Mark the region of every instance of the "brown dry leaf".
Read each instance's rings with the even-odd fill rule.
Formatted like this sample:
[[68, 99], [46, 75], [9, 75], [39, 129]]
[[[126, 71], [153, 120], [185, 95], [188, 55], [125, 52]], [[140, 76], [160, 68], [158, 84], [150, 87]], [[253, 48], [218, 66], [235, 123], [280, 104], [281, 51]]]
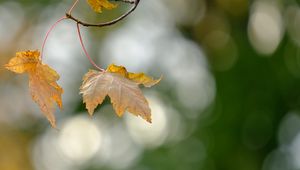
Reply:
[[58, 107], [62, 109], [62, 103], [61, 94], [63, 93], [63, 89], [55, 82], [59, 80], [59, 76], [56, 71], [49, 67], [48, 65], [42, 64], [40, 57], [40, 51], [25, 51], [16, 53], [16, 57], [12, 58], [9, 63], [4, 66], [9, 70], [16, 73], [23, 73], [25, 72], [29, 74], [29, 84], [30, 92], [34, 101], [38, 104], [41, 110], [47, 118], [53, 127], [56, 127], [56, 122], [55, 117], [53, 113], [55, 108], [54, 109], [54, 104], [57, 103]]
[[118, 116], [122, 116], [126, 110], [135, 115], [140, 116], [147, 121], [151, 123], [151, 111], [149, 107], [148, 103], [139, 87], [139, 84], [142, 84], [147, 87], [150, 87], [158, 83], [160, 79], [156, 80], [142, 73], [135, 74], [127, 72], [126, 67], [118, 66], [111, 64], [105, 72], [101, 72], [93, 70], [91, 70], [84, 76], [82, 85], [80, 88], [80, 92], [83, 96], [83, 102], [86, 103], [86, 107], [90, 115], [93, 115], [94, 111], [97, 106], [102, 104], [103, 101], [107, 95], [109, 96], [114, 109]]
[[111, 3], [107, 0], [87, 0], [88, 3], [95, 12], [100, 13], [102, 12], [102, 8], [108, 9], [109, 10], [113, 9], [117, 7], [117, 5]]

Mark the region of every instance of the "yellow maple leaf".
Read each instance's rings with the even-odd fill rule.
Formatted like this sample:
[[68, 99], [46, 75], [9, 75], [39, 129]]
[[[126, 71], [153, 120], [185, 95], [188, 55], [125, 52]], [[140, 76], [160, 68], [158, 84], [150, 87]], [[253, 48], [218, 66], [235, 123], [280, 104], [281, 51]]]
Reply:
[[143, 73], [135, 73], [127, 72], [126, 68], [122, 66], [118, 66], [113, 64], [111, 64], [107, 69], [108, 72], [121, 74], [123, 76], [139, 84], [143, 84], [146, 87], [150, 87], [158, 83], [162, 78], [162, 77], [156, 80], [151, 77], [148, 76]]
[[101, 105], [106, 96], [109, 96], [112, 104], [115, 111], [118, 116], [122, 116], [126, 110], [135, 115], [140, 116], [147, 121], [151, 123], [151, 111], [147, 101], [139, 87], [140, 83], [147, 87], [150, 87], [158, 83], [162, 79], [155, 80], [148, 76], [143, 73], [136, 74], [127, 72], [126, 68], [122, 66], [118, 66], [111, 64], [105, 72], [101, 72], [93, 70], [91, 70], [84, 76], [82, 85], [80, 88], [80, 92], [83, 96], [83, 102], [86, 103], [86, 107], [90, 115], [93, 115], [95, 108], [99, 105]]
[[29, 74], [29, 86], [31, 95], [33, 99], [39, 106], [41, 110], [47, 118], [53, 127], [56, 127], [56, 122], [55, 117], [53, 113], [55, 108], [54, 109], [54, 104], [57, 103], [58, 107], [62, 109], [62, 103], [61, 94], [63, 93], [63, 89], [55, 81], [59, 80], [59, 76], [56, 71], [49, 67], [48, 65], [42, 64], [40, 57], [40, 51], [25, 51], [23, 52], [17, 52], [15, 57], [10, 60], [8, 64], [4, 67], [13, 72], [18, 73], [25, 73], [25, 72]]
[[111, 3], [107, 0], [87, 0], [88, 3], [94, 11], [100, 13], [102, 12], [102, 8], [108, 9], [109, 10], [113, 9], [117, 7], [117, 5]]

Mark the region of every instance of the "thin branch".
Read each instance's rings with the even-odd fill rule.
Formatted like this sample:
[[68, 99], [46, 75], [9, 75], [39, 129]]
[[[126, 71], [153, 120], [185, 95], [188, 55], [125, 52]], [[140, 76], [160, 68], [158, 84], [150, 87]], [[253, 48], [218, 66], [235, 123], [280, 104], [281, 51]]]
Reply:
[[52, 31], [57, 25], [57, 24], [61, 22], [63, 20], [68, 18], [65, 16], [63, 16], [63, 17], [56, 21], [47, 32], [44, 40], [42, 45], [41, 54], [41, 60], [43, 58], [43, 54], [46, 42], [47, 42], [49, 35]]
[[102, 72], [106, 71], [105, 70], [98, 66], [92, 59], [88, 53], [83, 42], [81, 34], [80, 29], [79, 23], [77, 23], [77, 29], [78, 35], [80, 42], [82, 48], [86, 56], [92, 65], [98, 69]]
[[134, 4], [135, 2], [135, 0], [110, 0], [113, 1], [119, 2], [118, 1], [126, 3]]
[[[134, 3], [133, 1], [134, 6], [124, 14], [118, 18], [115, 19], [111, 21], [100, 23], [95, 24], [91, 23], [88, 23], [81, 21], [78, 19], [72, 16], [71, 13], [66, 13], [66, 17], [73, 20], [79, 24], [87, 27], [102, 27], [109, 26], [113, 25], [122, 20], [125, 18], [134, 11], [137, 7], [140, 1], [141, 0], [134, 0]], [[128, 2], [128, 3], [132, 1], [130, 0], [118, 0], [124, 2]]]
[[73, 4], [71, 8], [70, 8], [68, 12], [70, 15], [77, 4], [79, 0], [76, 0]]

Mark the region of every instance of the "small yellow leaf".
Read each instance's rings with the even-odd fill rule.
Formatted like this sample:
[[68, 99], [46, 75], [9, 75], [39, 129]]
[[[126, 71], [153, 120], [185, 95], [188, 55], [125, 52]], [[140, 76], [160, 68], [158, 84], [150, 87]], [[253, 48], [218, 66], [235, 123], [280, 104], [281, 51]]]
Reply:
[[80, 92], [83, 96], [83, 102], [86, 103], [86, 107], [90, 115], [93, 115], [95, 108], [99, 105], [101, 105], [106, 96], [109, 96], [112, 104], [115, 111], [118, 116], [122, 116], [126, 110], [135, 115], [140, 116], [147, 121], [151, 123], [151, 110], [146, 99], [143, 94], [138, 85], [143, 83], [147, 88], [159, 82], [159, 80], [155, 80], [151, 77], [147, 76], [143, 73], [136, 74], [127, 72], [126, 68], [122, 66], [118, 66], [111, 64], [105, 72], [101, 72], [93, 70], [91, 70], [84, 76], [82, 85], [80, 88]]
[[16, 53], [16, 57], [12, 58], [5, 66], [7, 69], [16, 73], [22, 73], [27, 72], [29, 75], [29, 84], [30, 92], [34, 101], [38, 104], [41, 110], [47, 118], [53, 127], [56, 127], [56, 122], [55, 117], [53, 113], [55, 108], [54, 107], [55, 102], [62, 109], [62, 103], [61, 94], [63, 93], [63, 89], [55, 82], [59, 80], [59, 76], [56, 71], [49, 67], [48, 65], [42, 64], [40, 57], [40, 53], [37, 51], [26, 51], [24, 52], [20, 52]]
[[108, 9], [109, 10], [113, 9], [117, 7], [117, 5], [111, 3], [107, 0], [87, 0], [88, 3], [94, 11], [100, 13], [102, 12], [102, 8]]

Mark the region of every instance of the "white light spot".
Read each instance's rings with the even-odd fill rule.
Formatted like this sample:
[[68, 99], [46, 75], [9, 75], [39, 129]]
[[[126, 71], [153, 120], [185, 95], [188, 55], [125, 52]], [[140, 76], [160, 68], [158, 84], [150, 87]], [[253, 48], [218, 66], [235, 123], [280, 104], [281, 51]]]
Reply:
[[278, 8], [278, 7], [271, 3], [263, 2], [258, 2], [254, 4], [252, 12], [250, 17], [248, 29], [248, 35], [252, 45], [257, 51], [258, 52], [267, 55], [272, 54], [277, 48], [282, 39], [283, 31], [283, 24], [282, 17]]
[[[120, 120], [119, 120], [115, 122], [109, 122], [105, 128], [103, 126], [105, 132], [103, 136], [104, 139], [101, 147], [97, 155], [94, 160], [95, 160], [96, 164], [101, 165], [103, 165], [109, 167], [113, 169], [125, 169], [131, 166], [136, 163], [136, 161], [140, 155], [141, 153], [141, 148], [137, 145], [134, 142], [131, 138], [123, 124], [120, 124]], [[103, 125], [103, 123], [105, 119], [103, 119], [99, 122]]]
[[280, 148], [273, 151], [268, 155], [264, 161], [263, 165], [262, 170], [289, 170], [293, 169], [292, 167], [291, 156], [287, 150], [283, 148]]
[[278, 139], [280, 144], [286, 146], [290, 145], [299, 132], [300, 130], [300, 118], [298, 114], [299, 113], [294, 112], [290, 112], [283, 118], [279, 127], [278, 135]]
[[69, 120], [65, 123], [60, 133], [59, 139], [59, 145], [64, 155], [68, 158], [73, 161], [83, 162], [87, 160], [93, 156], [98, 150], [100, 146], [101, 142], [101, 134], [99, 130], [92, 120], [91, 120], [86, 117], [85, 117], [79, 116], [81, 117], [76, 117]]
[[168, 120], [167, 115], [165, 109], [159, 100], [155, 98], [151, 97], [147, 97], [151, 109], [152, 117], [152, 122], [154, 123], [148, 123], [144, 120], [139, 117], [135, 117], [128, 113], [125, 118], [128, 129], [134, 141], [135, 141], [141, 145], [148, 148], [153, 148], [159, 146], [164, 143], [165, 140], [168, 134]]

